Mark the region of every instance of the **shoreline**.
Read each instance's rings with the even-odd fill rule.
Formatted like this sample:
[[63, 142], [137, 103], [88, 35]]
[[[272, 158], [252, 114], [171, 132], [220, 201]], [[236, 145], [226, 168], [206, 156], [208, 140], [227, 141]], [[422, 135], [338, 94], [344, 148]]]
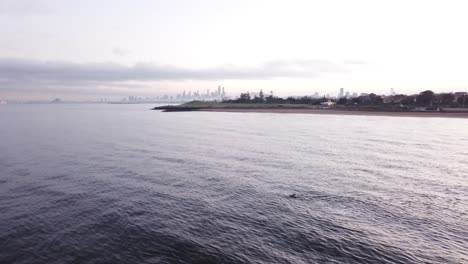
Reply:
[[270, 113], [293, 114], [308, 114], [331, 115], [344, 115], [367, 116], [376, 116], [399, 117], [418, 117], [453, 118], [468, 118], [468, 113], [462, 112], [413, 112], [407, 111], [403, 112], [377, 111], [363, 111], [341, 110], [313, 109], [300, 108], [296, 109], [292, 109], [264, 108], [265, 109], [257, 108], [244, 109], [238, 108], [200, 108], [195, 111], [212, 112], [220, 112], [243, 113]]

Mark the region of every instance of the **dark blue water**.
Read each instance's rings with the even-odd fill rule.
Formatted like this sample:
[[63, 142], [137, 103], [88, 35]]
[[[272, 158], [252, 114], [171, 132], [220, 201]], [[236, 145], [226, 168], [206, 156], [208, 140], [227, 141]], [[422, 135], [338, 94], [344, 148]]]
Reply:
[[[149, 105], [3, 105], [0, 111], [0, 263], [468, 263], [468, 120], [461, 119], [238, 113], [204, 113], [200, 112], [164, 113], [149, 110]], [[299, 198], [291, 199], [286, 196], [295, 192]]]

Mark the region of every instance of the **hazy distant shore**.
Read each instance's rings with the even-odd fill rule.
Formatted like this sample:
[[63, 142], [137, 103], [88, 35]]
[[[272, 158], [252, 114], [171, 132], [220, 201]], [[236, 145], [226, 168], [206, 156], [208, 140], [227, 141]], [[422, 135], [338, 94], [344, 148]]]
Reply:
[[344, 110], [318, 109], [277, 109], [271, 108], [267, 109], [255, 108], [246, 109], [226, 108], [208, 108], [204, 109], [199, 109], [196, 111], [221, 112], [230, 112], [253, 113], [273, 113], [296, 114], [312, 114], [335, 115], [347, 115], [370, 116], [383, 116], [406, 117], [432, 117], [455, 118], [468, 118], [468, 113], [458, 113], [436, 112], [417, 112], [413, 111], [403, 112], [373, 111]]

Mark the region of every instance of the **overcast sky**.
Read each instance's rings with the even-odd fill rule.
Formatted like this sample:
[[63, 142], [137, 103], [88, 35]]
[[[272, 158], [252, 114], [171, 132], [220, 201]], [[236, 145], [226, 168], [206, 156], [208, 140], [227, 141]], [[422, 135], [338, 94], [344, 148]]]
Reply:
[[388, 93], [392, 87], [398, 92], [412, 93], [427, 89], [438, 91], [468, 91], [468, 21], [466, 1], [397, 0], [387, 1], [331, 0], [313, 1], [199, 0], [195, 1], [169, 0], [165, 1], [149, 0], [0, 0], [0, 98], [15, 99], [29, 99], [62, 97], [66, 99], [113, 97], [132, 95], [152, 96], [165, 93], [174, 94], [186, 89], [205, 91], [221, 85], [233, 94], [243, 91], [271, 90], [280, 95], [302, 95], [316, 92], [336, 94], [342, 86], [346, 91]]

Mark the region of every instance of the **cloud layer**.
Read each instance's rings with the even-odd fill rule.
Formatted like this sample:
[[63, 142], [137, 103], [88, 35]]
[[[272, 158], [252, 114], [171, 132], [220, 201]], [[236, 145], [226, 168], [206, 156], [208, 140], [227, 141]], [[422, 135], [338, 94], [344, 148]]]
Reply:
[[[53, 61], [43, 61], [23, 59], [0, 58], [0, 97], [19, 98], [49, 98], [59, 96], [75, 97], [124, 95], [129, 93], [150, 94], [159, 93], [162, 88], [166, 94], [174, 84], [176, 88], [186, 81], [196, 81], [205, 82], [229, 80], [266, 80], [278, 78], [314, 78], [326, 74], [343, 74], [362, 66], [362, 62], [343, 61], [339, 63], [320, 60], [283, 60], [271, 61], [255, 67], [240, 67], [231, 65], [198, 69], [150, 63], [137, 63], [132, 66], [114, 63], [81, 63]], [[169, 87], [166, 83], [172, 83]]]
[[313, 78], [324, 73], [345, 73], [351, 70], [356, 64], [350, 64], [349, 62], [335, 63], [327, 61], [315, 60], [273, 61], [257, 67], [224, 66], [200, 69], [195, 69], [146, 63], [137, 63], [132, 66], [128, 66], [114, 63], [90, 63], [82, 64], [70, 62], [46, 62], [34, 60], [16, 59], [0, 59], [0, 80], [16, 83], [32, 81], [38, 81], [56, 83], [77, 83], [96, 82], [101, 83], [135, 81], [173, 81], [196, 80], [246, 80], [280, 78], [284, 77], [299, 78]]

